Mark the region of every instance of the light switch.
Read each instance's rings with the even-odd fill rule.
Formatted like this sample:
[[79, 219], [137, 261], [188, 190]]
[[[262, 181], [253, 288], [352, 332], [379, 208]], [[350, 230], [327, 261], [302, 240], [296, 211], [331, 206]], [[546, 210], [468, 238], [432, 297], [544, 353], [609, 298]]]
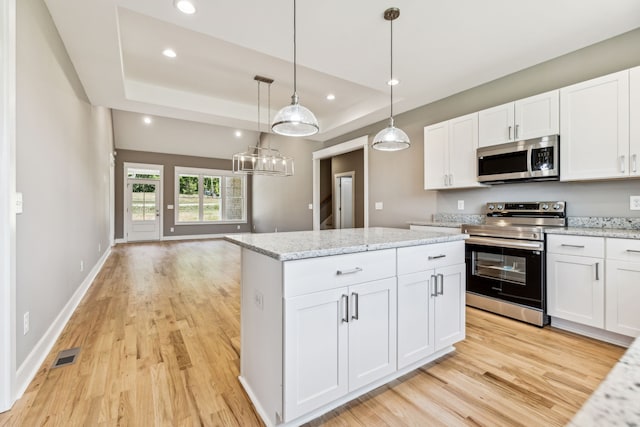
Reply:
[[458, 200], [457, 202], [458, 210], [464, 210], [464, 200]]
[[376, 202], [375, 205], [375, 209], [378, 210], [383, 210], [383, 202]]
[[308, 204], [308, 208], [309, 210], [313, 210], [313, 204], [309, 203], [311, 204]]
[[23, 197], [22, 193], [16, 193], [16, 214], [20, 214], [23, 213]]
[[173, 210], [174, 209], [174, 205], [167, 205], [167, 209], [169, 210]]

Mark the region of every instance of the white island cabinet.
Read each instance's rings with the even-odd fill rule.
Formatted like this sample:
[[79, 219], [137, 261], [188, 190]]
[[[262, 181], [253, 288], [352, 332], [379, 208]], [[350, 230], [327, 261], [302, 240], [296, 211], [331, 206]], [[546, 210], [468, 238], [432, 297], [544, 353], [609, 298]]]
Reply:
[[[381, 228], [235, 235], [225, 239], [242, 247], [241, 287], [241, 365], [240, 380], [266, 425], [299, 425], [454, 350], [452, 344], [464, 339], [464, 235]], [[435, 278], [432, 286], [422, 290], [424, 301], [419, 301], [397, 287], [413, 274]], [[420, 345], [425, 339], [429, 342], [428, 348], [406, 349], [407, 345]], [[412, 331], [423, 331], [413, 336], [406, 335]], [[398, 344], [405, 346], [399, 356]]]

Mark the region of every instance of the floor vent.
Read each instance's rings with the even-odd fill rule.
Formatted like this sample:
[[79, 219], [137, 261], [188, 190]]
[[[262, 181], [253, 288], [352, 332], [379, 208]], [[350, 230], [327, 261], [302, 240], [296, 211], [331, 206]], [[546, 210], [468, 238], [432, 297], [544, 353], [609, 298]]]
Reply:
[[70, 365], [76, 362], [77, 357], [80, 351], [80, 347], [75, 347], [77, 348], [68, 349], [60, 352], [56, 358], [53, 364], [52, 368], [56, 368]]

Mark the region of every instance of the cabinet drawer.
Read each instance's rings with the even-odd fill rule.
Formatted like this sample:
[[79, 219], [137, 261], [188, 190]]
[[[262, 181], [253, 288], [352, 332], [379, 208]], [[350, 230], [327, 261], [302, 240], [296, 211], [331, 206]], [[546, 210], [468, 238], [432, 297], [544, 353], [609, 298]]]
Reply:
[[457, 264], [464, 263], [464, 240], [448, 242], [429, 245], [425, 245], [408, 247], [398, 249], [398, 275], [407, 274]]
[[396, 249], [391, 249], [382, 250], [291, 261], [284, 262], [284, 298], [310, 293], [391, 277], [396, 276]]
[[607, 258], [625, 261], [637, 262], [640, 263], [640, 240], [615, 238], [607, 238], [606, 240]]
[[574, 236], [570, 235], [547, 235], [547, 252], [551, 253], [572, 255], [604, 258], [604, 238], [600, 237]]

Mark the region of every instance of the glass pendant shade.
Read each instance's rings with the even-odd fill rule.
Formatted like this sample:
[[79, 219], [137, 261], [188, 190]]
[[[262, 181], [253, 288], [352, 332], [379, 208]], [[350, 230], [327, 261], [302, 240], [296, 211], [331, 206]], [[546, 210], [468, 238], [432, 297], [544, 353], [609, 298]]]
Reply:
[[397, 151], [409, 148], [410, 142], [408, 135], [402, 130], [395, 127], [392, 118], [388, 127], [385, 128], [376, 134], [372, 143], [372, 148], [382, 151]]
[[317, 120], [314, 114], [307, 108], [299, 104], [298, 100], [298, 96], [294, 94], [290, 105], [284, 107], [275, 116], [272, 126], [272, 130], [278, 134], [288, 136], [302, 137], [314, 135], [318, 132], [319, 128]]

